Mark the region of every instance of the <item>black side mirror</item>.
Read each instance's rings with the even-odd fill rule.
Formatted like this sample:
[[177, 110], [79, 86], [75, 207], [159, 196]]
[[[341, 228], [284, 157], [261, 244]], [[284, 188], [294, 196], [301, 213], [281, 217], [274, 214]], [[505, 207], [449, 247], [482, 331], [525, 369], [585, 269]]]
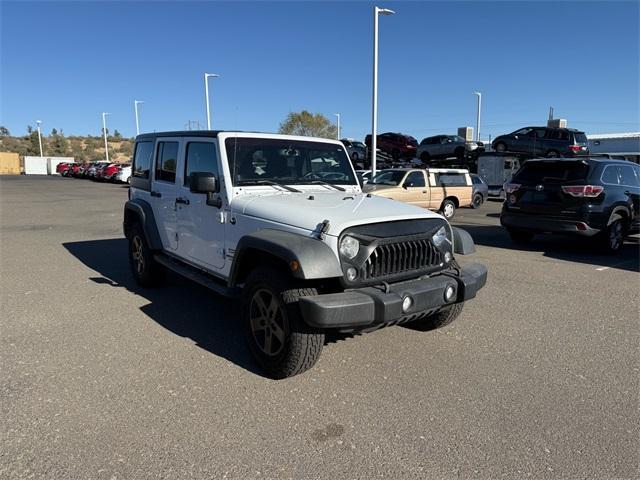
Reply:
[[219, 192], [219, 185], [216, 177], [213, 173], [207, 172], [192, 172], [189, 176], [189, 188], [192, 193], [206, 194], [206, 204], [210, 206], [214, 206], [221, 209], [222, 203], [222, 199], [219, 197], [215, 197], [214, 194]]
[[403, 184], [403, 188], [408, 189], [406, 188], [414, 187], [414, 184], [411, 182], [406, 182]]

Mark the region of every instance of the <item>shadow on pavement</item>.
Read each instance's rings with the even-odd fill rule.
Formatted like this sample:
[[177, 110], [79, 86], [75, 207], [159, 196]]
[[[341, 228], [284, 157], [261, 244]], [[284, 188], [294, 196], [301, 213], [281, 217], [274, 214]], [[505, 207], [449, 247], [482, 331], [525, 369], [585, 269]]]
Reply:
[[597, 266], [636, 272], [640, 272], [640, 241], [637, 236], [628, 237], [620, 253], [613, 255], [599, 253], [598, 247], [592, 239], [572, 237], [568, 236], [544, 234], [536, 235], [530, 244], [518, 245], [512, 242], [505, 229], [498, 225], [487, 225], [455, 224], [459, 227], [469, 232], [477, 245], [514, 250], [538, 252], [542, 252], [545, 257]]
[[127, 253], [127, 239], [114, 239], [74, 242], [62, 244], [70, 253], [88, 267], [102, 276], [89, 278], [96, 283], [108, 285], [114, 288], [124, 288], [150, 301], [140, 309], [150, 318], [168, 330], [180, 336], [192, 339], [199, 347], [225, 359], [255, 374], [263, 376], [262, 372], [254, 362], [245, 343], [239, 316], [233, 302], [216, 295], [199, 285], [169, 272], [166, 285], [156, 289], [146, 289], [137, 285], [130, 274]]

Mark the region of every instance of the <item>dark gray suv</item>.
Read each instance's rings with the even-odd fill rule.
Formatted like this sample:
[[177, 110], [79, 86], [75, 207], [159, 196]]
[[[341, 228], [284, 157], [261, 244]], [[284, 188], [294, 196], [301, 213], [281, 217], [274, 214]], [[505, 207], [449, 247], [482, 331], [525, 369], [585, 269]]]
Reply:
[[525, 127], [509, 134], [499, 136], [492, 143], [493, 149], [498, 152], [518, 152], [551, 158], [560, 157], [572, 157], [578, 155], [589, 155], [587, 138], [584, 132], [573, 129], [565, 128], [535, 127]]

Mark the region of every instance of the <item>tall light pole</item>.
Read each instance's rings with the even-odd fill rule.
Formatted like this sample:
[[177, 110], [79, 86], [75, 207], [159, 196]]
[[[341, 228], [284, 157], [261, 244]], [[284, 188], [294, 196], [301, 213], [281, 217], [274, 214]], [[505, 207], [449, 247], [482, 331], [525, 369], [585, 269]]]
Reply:
[[138, 105], [144, 103], [144, 101], [142, 101], [134, 100], [135, 119], [136, 121], [136, 135], [140, 135], [139, 122]]
[[480, 136], [481, 114], [481, 104], [482, 94], [479, 92], [473, 92], [473, 94], [477, 96], [477, 112], [476, 133], [476, 141], [479, 142], [480, 140]]
[[109, 162], [109, 157], [108, 146], [107, 137], [106, 120], [106, 116], [110, 114], [111, 113], [106, 112], [102, 112], [103, 128], [103, 132], [105, 148], [106, 162]]
[[373, 61], [373, 86], [372, 109], [372, 122], [371, 145], [371, 176], [375, 175], [376, 171], [377, 127], [377, 113], [378, 67], [378, 18], [379, 14], [387, 15], [391, 15], [395, 13], [393, 10], [376, 7], [374, 9], [374, 38]]
[[43, 157], [43, 151], [41, 135], [41, 128], [40, 126], [42, 122], [41, 120], [36, 120], [38, 135], [39, 145], [40, 153], [40, 157]]
[[215, 74], [204, 73], [205, 93], [206, 110], [207, 120], [207, 130], [211, 130], [210, 104], [209, 99], [209, 94], [208, 79], [211, 77], [218, 77], [221, 75]]
[[337, 137], [338, 141], [341, 137], [340, 128], [340, 114], [338, 113], [336, 113], [333, 115], [337, 117]]

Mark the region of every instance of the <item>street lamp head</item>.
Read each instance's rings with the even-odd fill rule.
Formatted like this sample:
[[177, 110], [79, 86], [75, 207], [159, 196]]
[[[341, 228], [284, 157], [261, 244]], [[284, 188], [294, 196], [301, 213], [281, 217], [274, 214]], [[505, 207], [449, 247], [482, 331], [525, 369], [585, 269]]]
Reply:
[[481, 96], [481, 92], [478, 92], [476, 91], [472, 93], [475, 95]]
[[36, 120], [36, 122], [39, 126], [41, 123], [44, 123], [40, 120]]
[[137, 104], [142, 104], [145, 102], [143, 101], [134, 100], [134, 103]]
[[205, 78], [214, 77], [220, 77], [220, 75], [216, 74], [205, 73]]
[[396, 12], [390, 9], [376, 7], [378, 15], [379, 14], [388, 15], [392, 15], [396, 13]]

